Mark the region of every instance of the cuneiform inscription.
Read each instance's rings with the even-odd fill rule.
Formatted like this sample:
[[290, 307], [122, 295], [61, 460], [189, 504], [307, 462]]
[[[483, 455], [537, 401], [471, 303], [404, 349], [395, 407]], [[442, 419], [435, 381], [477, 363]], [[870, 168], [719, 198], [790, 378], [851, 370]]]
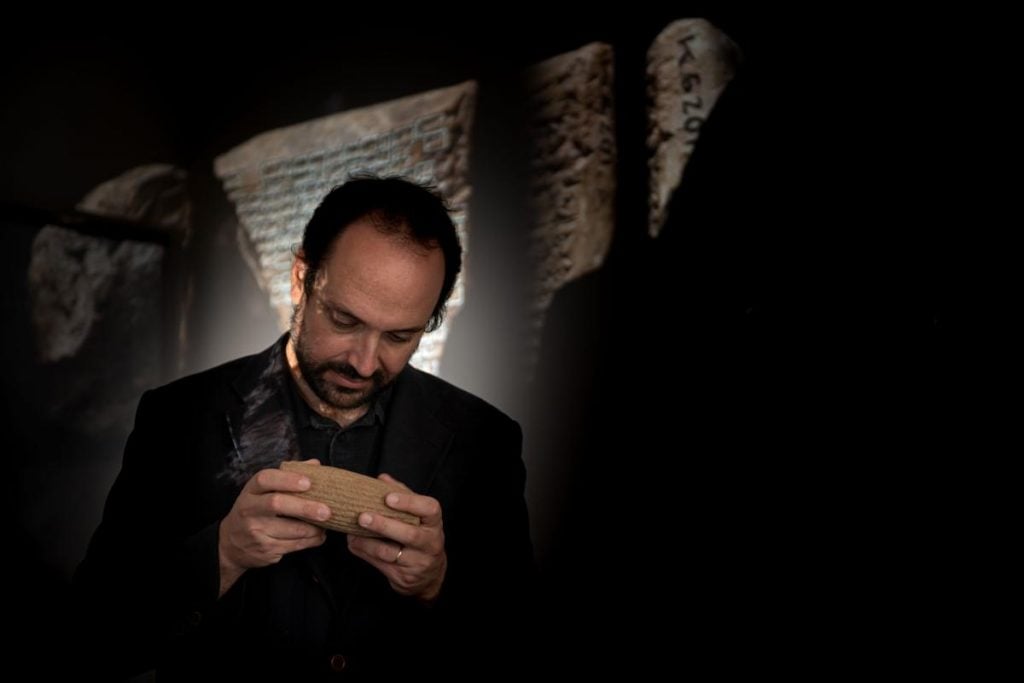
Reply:
[[535, 270], [528, 366], [532, 367], [546, 312], [556, 292], [566, 283], [602, 266], [613, 236], [616, 150], [613, 117], [613, 52], [609, 44], [593, 43], [574, 51], [554, 57], [530, 68], [526, 75], [530, 109], [531, 167], [531, 257]]

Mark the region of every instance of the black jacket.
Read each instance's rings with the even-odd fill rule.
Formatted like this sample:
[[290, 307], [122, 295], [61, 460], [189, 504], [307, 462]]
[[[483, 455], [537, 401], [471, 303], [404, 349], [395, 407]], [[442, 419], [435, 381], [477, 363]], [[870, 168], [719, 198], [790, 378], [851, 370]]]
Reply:
[[[428, 608], [395, 593], [376, 570], [351, 555], [330, 562], [321, 547], [288, 555], [275, 565], [249, 571], [218, 601], [218, 527], [250, 475], [285, 459], [300, 459], [284, 388], [283, 338], [268, 350], [177, 381], [142, 396], [121, 471], [111, 491], [102, 520], [75, 578], [86, 664], [119, 675], [155, 667], [160, 678], [309, 680], [343, 671], [346, 678], [394, 677], [398, 672], [443, 672], [493, 663], [507, 645], [498, 634], [517, 620], [514, 612], [525, 608], [532, 570], [519, 425], [486, 402], [410, 366], [395, 379], [378, 468], [441, 503], [449, 566], [439, 602]], [[325, 572], [346, 572], [344, 595], [335, 594]]]

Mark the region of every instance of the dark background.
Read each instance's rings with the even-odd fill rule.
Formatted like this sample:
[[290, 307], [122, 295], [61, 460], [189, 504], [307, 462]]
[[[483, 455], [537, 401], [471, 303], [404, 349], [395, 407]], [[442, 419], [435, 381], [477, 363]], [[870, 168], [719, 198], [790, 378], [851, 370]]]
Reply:
[[[69, 210], [95, 185], [141, 163], [169, 162], [188, 170], [196, 210], [193, 239], [171, 261], [167, 296], [175, 297], [181, 278], [193, 277], [196, 296], [184, 307], [189, 339], [161, 362], [165, 381], [265, 347], [278, 335], [266, 301], [237, 252], [232, 211], [211, 172], [212, 158], [262, 131], [471, 79], [480, 83], [471, 165], [471, 263], [478, 273], [450, 339], [441, 374], [498, 405], [523, 423], [540, 585], [536, 629], [572, 672], [615, 669], [682, 646], [729, 661], [785, 665], [812, 644], [823, 653], [844, 647], [826, 625], [850, 628], [876, 610], [897, 615], [883, 624], [945, 623], [928, 595], [950, 570], [934, 539], [953, 535], [975, 471], [962, 450], [983, 312], [970, 295], [988, 221], [985, 206], [962, 201], [979, 178], [964, 150], [961, 119], [950, 108], [949, 89], [972, 71], [978, 57], [938, 58], [935, 26], [832, 17], [744, 15], [685, 4], [674, 10], [617, 10], [542, 21], [522, 14], [286, 19], [230, 27], [184, 17], [124, 29], [83, 24], [72, 30], [41, 23], [9, 28], [2, 50], [3, 107], [0, 116], [0, 201], [49, 210]], [[525, 66], [596, 40], [615, 47], [618, 165], [618, 232], [605, 269], [565, 288], [551, 309], [535, 380], [528, 384], [522, 371], [528, 282], [525, 142], [518, 75]], [[89, 439], [47, 421], [41, 409], [63, 378], [33, 361], [25, 270], [38, 224], [2, 216], [4, 411], [13, 489], [5, 499], [15, 565], [14, 617], [32, 645], [59, 620], [67, 582], [96, 523], [130, 424]], [[667, 22], [690, 16], [707, 16], [742, 46], [746, 60], [703, 131], [667, 227], [656, 245], [647, 239], [644, 60], [647, 46]], [[660, 610], [678, 629], [648, 629], [649, 610]], [[579, 650], [564, 645], [565, 628], [584, 634]]]

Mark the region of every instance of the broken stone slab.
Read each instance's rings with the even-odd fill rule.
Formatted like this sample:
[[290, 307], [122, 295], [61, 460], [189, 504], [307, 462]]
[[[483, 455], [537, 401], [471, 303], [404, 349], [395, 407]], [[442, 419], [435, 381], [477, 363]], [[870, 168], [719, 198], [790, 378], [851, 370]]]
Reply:
[[[467, 82], [317, 119], [260, 134], [215, 159], [214, 169], [238, 215], [240, 249], [278, 316], [281, 331], [288, 329], [291, 317], [290, 274], [294, 248], [301, 243], [303, 230], [318, 203], [329, 190], [357, 174], [401, 175], [436, 188], [449, 204], [464, 250], [468, 250], [468, 203], [471, 191], [468, 179], [469, 144], [475, 105], [476, 83]], [[439, 329], [425, 336], [411, 362], [419, 368], [436, 374], [450, 324], [464, 301], [463, 277], [459, 278], [448, 304], [446, 320]]]
[[564, 284], [601, 267], [608, 253], [614, 231], [616, 152], [613, 100], [613, 48], [608, 44], [592, 43], [577, 50], [554, 57], [531, 67], [525, 74], [529, 100], [531, 151], [531, 211], [534, 223], [530, 235], [530, 246], [535, 272], [531, 328], [529, 341], [531, 369], [537, 351], [545, 314], [555, 294]]
[[[63, 227], [47, 225], [38, 232], [33, 243], [28, 272], [31, 318], [36, 356], [60, 390], [54, 392], [44, 409], [49, 417], [89, 433], [99, 433], [111, 426], [129, 424], [140, 393], [159, 383], [161, 362], [162, 265], [165, 249], [159, 244], [86, 235]], [[80, 211], [166, 229], [180, 241], [188, 236], [191, 210], [186, 187], [186, 172], [170, 165], [156, 164], [135, 168], [93, 189], [77, 207]]]
[[711, 112], [717, 100], [735, 74], [740, 52], [738, 47], [728, 36], [704, 19], [682, 19], [669, 24], [652, 42], [647, 55], [648, 133], [650, 186], [648, 231], [652, 237], [657, 237], [665, 223], [667, 206], [673, 193], [679, 185], [688, 160], [699, 137], [701, 127]]

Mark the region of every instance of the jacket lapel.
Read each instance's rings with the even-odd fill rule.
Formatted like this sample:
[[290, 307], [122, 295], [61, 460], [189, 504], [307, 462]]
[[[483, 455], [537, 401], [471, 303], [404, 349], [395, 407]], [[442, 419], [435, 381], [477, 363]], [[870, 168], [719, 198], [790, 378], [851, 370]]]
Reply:
[[427, 493], [446, 456], [454, 435], [453, 431], [441, 421], [436, 413], [436, 402], [429, 399], [421, 371], [407, 366], [396, 382], [386, 420], [385, 436], [382, 444], [379, 471], [390, 475], [418, 493]]
[[254, 474], [263, 469], [277, 466], [281, 461], [295, 459], [299, 456], [298, 440], [293, 417], [287, 403], [284, 368], [284, 344], [287, 339], [287, 334], [267, 350], [252, 357], [232, 385], [240, 401], [228, 411], [226, 419], [234, 452], [222, 475], [241, 487]]

